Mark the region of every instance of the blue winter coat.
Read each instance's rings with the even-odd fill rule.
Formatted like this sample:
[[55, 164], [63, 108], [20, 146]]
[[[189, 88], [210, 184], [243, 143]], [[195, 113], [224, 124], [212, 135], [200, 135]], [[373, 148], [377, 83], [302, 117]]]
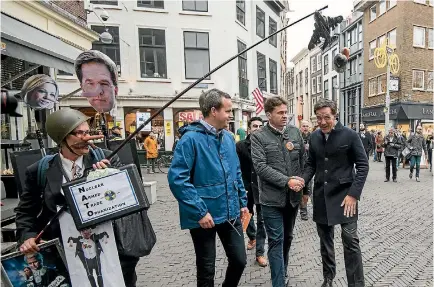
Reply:
[[195, 122], [179, 130], [182, 136], [177, 145], [168, 175], [169, 186], [173, 194], [179, 203], [181, 229], [191, 229], [200, 227], [199, 222], [209, 211], [215, 224], [223, 223], [227, 220], [231, 220], [240, 216], [240, 209], [247, 206], [247, 197], [242, 180], [239, 160], [236, 151], [235, 141], [232, 135], [224, 129], [218, 136], [208, 130], [199, 122]]

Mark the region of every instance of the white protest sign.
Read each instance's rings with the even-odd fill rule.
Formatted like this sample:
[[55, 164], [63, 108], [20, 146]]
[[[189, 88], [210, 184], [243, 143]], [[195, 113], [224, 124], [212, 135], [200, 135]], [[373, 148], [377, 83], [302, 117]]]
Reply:
[[81, 222], [84, 223], [133, 207], [139, 205], [139, 203], [129, 176], [126, 170], [103, 177], [92, 180], [79, 184], [74, 185], [69, 187], [74, 204], [78, 212]]

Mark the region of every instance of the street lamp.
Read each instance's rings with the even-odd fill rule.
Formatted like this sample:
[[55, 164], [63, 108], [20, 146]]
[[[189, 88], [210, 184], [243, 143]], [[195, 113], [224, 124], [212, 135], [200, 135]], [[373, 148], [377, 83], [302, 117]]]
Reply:
[[[100, 34], [100, 41], [105, 44], [111, 44], [113, 40], [113, 36], [108, 32], [108, 28], [107, 27], [103, 21], [107, 21], [110, 17], [108, 13], [104, 8], [100, 7], [95, 7], [91, 4], [89, 4], [89, 6], [85, 8], [85, 11], [89, 14], [93, 12], [101, 23], [105, 28], [104, 32]], [[98, 15], [95, 11], [95, 9], [101, 9], [102, 11], [100, 15]]]

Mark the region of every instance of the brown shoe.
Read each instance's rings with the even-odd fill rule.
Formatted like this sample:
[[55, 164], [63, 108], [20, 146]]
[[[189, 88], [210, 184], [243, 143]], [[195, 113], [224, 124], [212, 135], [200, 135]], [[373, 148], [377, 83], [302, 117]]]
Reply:
[[256, 247], [256, 240], [249, 240], [248, 244], [247, 245], [247, 250], [250, 250]]
[[263, 256], [260, 256], [256, 257], [256, 259], [257, 263], [258, 261], [259, 266], [264, 267], [266, 267], [268, 264], [267, 259]]

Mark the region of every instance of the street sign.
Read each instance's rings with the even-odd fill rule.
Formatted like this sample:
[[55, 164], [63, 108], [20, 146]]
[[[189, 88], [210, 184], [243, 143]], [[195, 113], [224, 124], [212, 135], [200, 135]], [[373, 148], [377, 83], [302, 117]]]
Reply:
[[400, 91], [399, 90], [399, 77], [390, 76], [389, 87], [389, 91], [394, 92]]

